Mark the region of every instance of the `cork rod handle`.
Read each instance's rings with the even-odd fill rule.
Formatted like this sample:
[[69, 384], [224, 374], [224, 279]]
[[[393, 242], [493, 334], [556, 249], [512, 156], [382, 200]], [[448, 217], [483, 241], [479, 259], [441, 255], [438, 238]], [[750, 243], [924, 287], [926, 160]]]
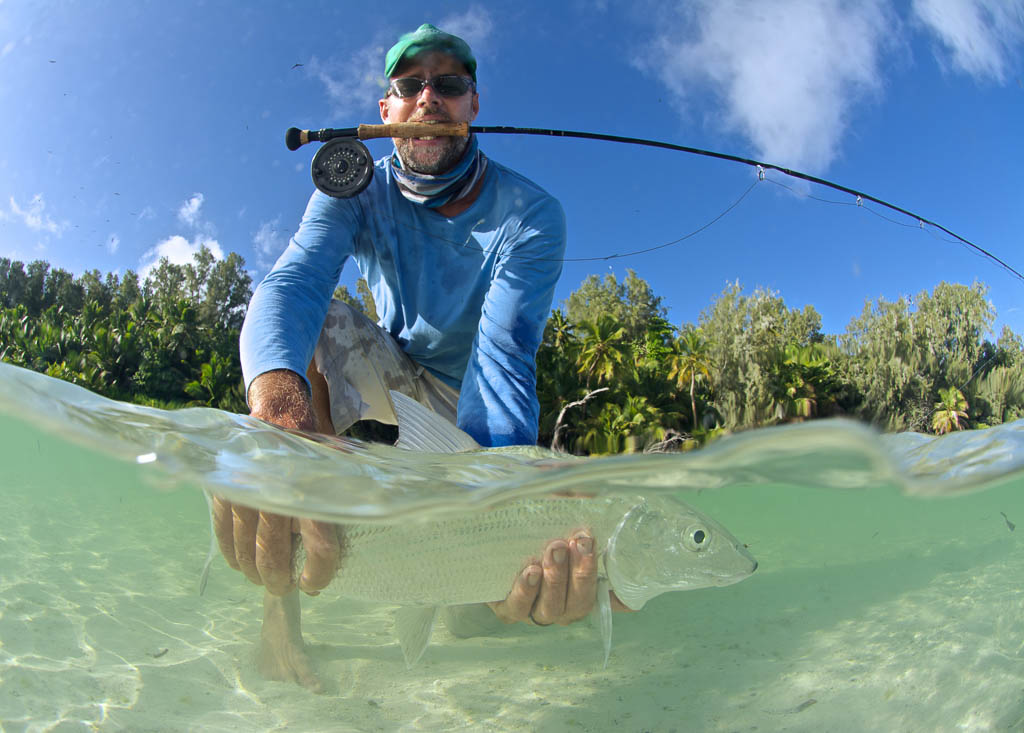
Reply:
[[398, 123], [373, 125], [367, 124], [360, 124], [357, 129], [357, 137], [362, 140], [381, 138], [407, 138], [431, 136], [452, 136], [465, 137], [469, 135], [469, 122], [431, 124], [420, 122]]

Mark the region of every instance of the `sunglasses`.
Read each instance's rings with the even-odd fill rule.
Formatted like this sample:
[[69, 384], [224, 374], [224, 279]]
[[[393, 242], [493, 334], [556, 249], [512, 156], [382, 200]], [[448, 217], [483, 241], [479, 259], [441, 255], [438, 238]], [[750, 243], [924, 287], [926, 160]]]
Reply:
[[470, 79], [456, 75], [439, 75], [427, 80], [411, 77], [407, 77], [392, 79], [389, 86], [391, 93], [400, 98], [416, 97], [421, 93], [424, 87], [428, 85], [439, 95], [445, 97], [460, 97], [475, 87], [475, 83]]

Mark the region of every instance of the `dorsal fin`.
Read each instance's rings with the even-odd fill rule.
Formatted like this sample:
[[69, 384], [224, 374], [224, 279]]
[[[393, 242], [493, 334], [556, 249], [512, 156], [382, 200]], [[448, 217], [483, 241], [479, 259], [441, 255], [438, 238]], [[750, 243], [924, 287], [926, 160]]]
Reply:
[[395, 446], [409, 450], [438, 453], [456, 453], [477, 450], [481, 447], [467, 434], [441, 416], [406, 395], [392, 390], [390, 396], [394, 407], [399, 429], [399, 438]]

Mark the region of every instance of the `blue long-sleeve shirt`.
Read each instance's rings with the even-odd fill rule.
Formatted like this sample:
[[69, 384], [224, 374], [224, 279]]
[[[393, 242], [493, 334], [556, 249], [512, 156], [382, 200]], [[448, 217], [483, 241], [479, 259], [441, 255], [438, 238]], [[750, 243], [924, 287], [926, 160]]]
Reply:
[[354, 258], [373, 295], [382, 327], [392, 335], [410, 357], [460, 392], [457, 425], [484, 446], [536, 443], [539, 412], [536, 390], [535, 356], [551, 306], [565, 248], [565, 216], [558, 201], [520, 174], [490, 160], [477, 200], [453, 220], [403, 198], [392, 179], [388, 156], [376, 162], [376, 171], [368, 188], [356, 197], [339, 200], [315, 191], [295, 235], [269, 274], [257, 288], [250, 303], [239, 343], [246, 390], [255, 376], [274, 369], [289, 369], [305, 377], [330, 299], [348, 257]]

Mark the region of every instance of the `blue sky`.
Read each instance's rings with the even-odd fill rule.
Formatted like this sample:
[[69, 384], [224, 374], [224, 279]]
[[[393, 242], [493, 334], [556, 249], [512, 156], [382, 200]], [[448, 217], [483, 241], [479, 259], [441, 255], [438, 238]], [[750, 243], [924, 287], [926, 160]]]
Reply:
[[[313, 189], [308, 170], [314, 146], [290, 153], [282, 143], [287, 127], [344, 127], [377, 122], [383, 54], [399, 34], [428, 21], [468, 39], [478, 57], [481, 111], [477, 124], [560, 128], [650, 138], [765, 160], [843, 183], [933, 219], [1024, 271], [1024, 0], [810, 1], [742, 2], [738, 0], [454, 3], [393, 2], [377, 6], [338, 2], [0, 2], [0, 257], [43, 260], [72, 271], [145, 271], [161, 254], [179, 262], [204, 243], [217, 253], [239, 252], [258, 282], [285, 246]], [[1024, 283], [958, 244], [914, 226], [895, 225], [851, 204], [850, 197], [771, 174], [729, 214], [699, 235], [657, 252], [603, 262], [567, 263], [555, 299], [560, 303], [590, 273], [637, 271], [663, 297], [673, 323], [693, 321], [731, 281], [777, 290], [791, 308], [814, 304], [828, 333], [841, 332], [869, 298], [893, 299], [947, 282], [986, 282], [1002, 323], [1024, 334]], [[569, 258], [601, 257], [671, 242], [711, 221], [756, 180], [756, 172], [743, 165], [612, 143], [489, 135], [480, 141], [487, 154], [538, 182], [562, 201], [569, 224]], [[390, 141], [370, 141], [375, 158], [390, 152]], [[357, 273], [350, 264], [341, 282], [352, 283]], [[847, 204], [820, 203], [807, 194]]]

